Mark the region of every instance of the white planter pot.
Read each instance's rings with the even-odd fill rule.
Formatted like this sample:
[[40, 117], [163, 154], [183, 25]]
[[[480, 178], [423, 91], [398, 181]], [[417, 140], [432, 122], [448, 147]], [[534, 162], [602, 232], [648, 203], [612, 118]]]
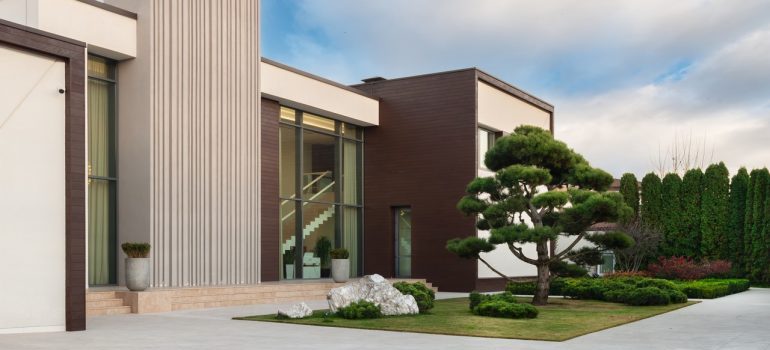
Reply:
[[333, 281], [339, 283], [343, 282], [347, 282], [349, 278], [350, 270], [349, 259], [332, 259], [332, 269], [331, 273]]
[[126, 276], [126, 285], [129, 290], [134, 291], [144, 291], [150, 286], [150, 258], [125, 258]]
[[285, 279], [294, 279], [295, 265], [293, 264], [286, 264], [285, 267]]

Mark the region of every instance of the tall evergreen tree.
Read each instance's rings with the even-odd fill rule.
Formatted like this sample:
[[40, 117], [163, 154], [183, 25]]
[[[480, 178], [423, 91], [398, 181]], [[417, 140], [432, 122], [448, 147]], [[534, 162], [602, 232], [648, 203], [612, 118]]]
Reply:
[[637, 218], [639, 214], [640, 201], [639, 194], [639, 185], [636, 176], [632, 173], [626, 173], [621, 176], [620, 182], [620, 192], [623, 196], [624, 200], [628, 206], [632, 208], [634, 213], [633, 217]]
[[640, 218], [644, 226], [658, 229], [661, 225], [661, 180], [655, 173], [649, 173], [643, 177], [641, 187], [641, 195]]
[[750, 174], [750, 177], [747, 189], [747, 194], [745, 210], [744, 229], [744, 248], [742, 252], [743, 258], [742, 273], [747, 276], [751, 273], [753, 245], [754, 207], [754, 196], [757, 179], [761, 176], [759, 175], [760, 169], [753, 169]]
[[754, 184], [753, 192], [752, 213], [753, 217], [752, 228], [752, 241], [749, 254], [750, 264], [749, 276], [756, 281], [768, 282], [770, 279], [768, 275], [768, 264], [770, 263], [765, 236], [767, 232], [767, 219], [770, 213], [766, 209], [768, 194], [768, 186], [770, 186], [770, 174], [766, 168], [759, 170], [756, 174], [757, 178]]
[[684, 256], [683, 249], [681, 226], [681, 215], [682, 211], [681, 194], [681, 185], [682, 181], [678, 174], [674, 173], [669, 173], [662, 179], [661, 194], [661, 225], [663, 237], [660, 249], [660, 254], [664, 256]]
[[738, 172], [731, 180], [729, 197], [730, 209], [728, 227], [728, 241], [729, 253], [728, 258], [733, 264], [735, 270], [740, 271], [744, 271], [745, 262], [744, 255], [744, 227], [746, 214], [747, 194], [749, 183], [749, 174], [745, 168], [741, 168]]
[[729, 212], [729, 173], [724, 163], [720, 162], [719, 164], [712, 164], [706, 170], [703, 179], [703, 187], [701, 209], [701, 232], [702, 236], [701, 247], [701, 251], [702, 257], [709, 259], [726, 259], [729, 254], [729, 248], [727, 236], [727, 232]]
[[686, 172], [682, 180], [681, 194], [682, 204], [681, 228], [682, 236], [682, 255], [693, 258], [700, 258], [701, 226], [701, 197], [703, 186], [703, 172], [699, 169], [691, 169]]

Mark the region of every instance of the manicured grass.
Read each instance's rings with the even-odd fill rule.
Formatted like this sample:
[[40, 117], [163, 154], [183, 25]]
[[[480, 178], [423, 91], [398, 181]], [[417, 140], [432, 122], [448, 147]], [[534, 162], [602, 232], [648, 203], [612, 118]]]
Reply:
[[[469, 310], [467, 297], [457, 299], [437, 300], [434, 307], [429, 314], [422, 314], [409, 316], [384, 317], [379, 319], [359, 320], [348, 320], [333, 316], [324, 321], [324, 311], [317, 311], [309, 318], [296, 320], [284, 319], [276, 319], [275, 315], [252, 316], [234, 318], [240, 320], [261, 321], [324, 326], [440, 334], [485, 337], [560, 341], [653, 316], [693, 304], [693, 302], [663, 306], [631, 306], [615, 303], [585, 300], [575, 300], [556, 298], [549, 298], [549, 306], [539, 307], [540, 313], [536, 319], [509, 319], [475, 316]], [[528, 302], [530, 298], [521, 298], [521, 302]]]

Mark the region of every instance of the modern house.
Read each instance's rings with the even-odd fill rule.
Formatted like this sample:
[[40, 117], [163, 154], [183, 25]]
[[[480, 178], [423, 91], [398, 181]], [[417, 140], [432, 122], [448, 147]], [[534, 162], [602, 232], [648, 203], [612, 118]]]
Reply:
[[[445, 240], [475, 232], [474, 219], [461, 215], [454, 207], [472, 177], [488, 174], [480, 159], [495, 138], [523, 123], [553, 129], [553, 106], [475, 68], [399, 79], [367, 79], [362, 85], [346, 86], [260, 57], [259, 2], [248, 0], [215, 1], [131, 0], [4, 0], [0, 2], [0, 93], [0, 242], [7, 250], [0, 258], [0, 333], [86, 329], [86, 294], [124, 283], [122, 242], [148, 242], [152, 245], [151, 288], [158, 294], [233, 286], [252, 286], [292, 279], [325, 280], [322, 246], [345, 247], [351, 252], [351, 276], [379, 273], [387, 277], [422, 278], [449, 292], [492, 288], [501, 282], [474, 261], [458, 259], [444, 250]], [[517, 265], [503, 271], [521, 275], [532, 274]], [[134, 302], [150, 294], [133, 294]]]

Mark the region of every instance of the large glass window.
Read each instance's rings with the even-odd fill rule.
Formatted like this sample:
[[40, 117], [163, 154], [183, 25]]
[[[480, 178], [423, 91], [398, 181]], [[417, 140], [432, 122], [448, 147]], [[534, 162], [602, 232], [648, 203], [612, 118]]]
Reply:
[[90, 285], [99, 285], [116, 284], [116, 181], [115, 94], [115, 63], [97, 56], [89, 56], [88, 62], [88, 190], [88, 280]]
[[411, 208], [406, 207], [402, 208], [396, 208], [394, 212], [395, 216], [396, 246], [396, 265], [397, 277], [406, 278], [411, 277], [412, 255], [412, 232]]
[[336, 247], [344, 247], [350, 252], [351, 276], [358, 276], [361, 267], [360, 250], [362, 196], [361, 195], [362, 133], [359, 127], [286, 107], [282, 107], [280, 113], [280, 153], [281, 241], [282, 279], [303, 278], [329, 278], [331, 263], [329, 252]]

